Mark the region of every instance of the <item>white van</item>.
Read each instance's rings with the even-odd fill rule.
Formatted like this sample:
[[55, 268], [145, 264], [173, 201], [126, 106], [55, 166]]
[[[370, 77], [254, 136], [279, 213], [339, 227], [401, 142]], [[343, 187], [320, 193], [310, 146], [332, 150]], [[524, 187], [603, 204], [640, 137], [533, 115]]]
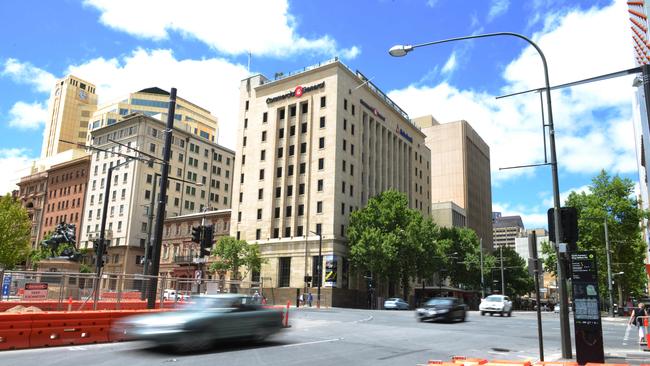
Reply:
[[164, 292], [163, 296], [164, 300], [176, 300], [176, 294], [177, 296], [176, 290], [172, 289], [165, 289]]

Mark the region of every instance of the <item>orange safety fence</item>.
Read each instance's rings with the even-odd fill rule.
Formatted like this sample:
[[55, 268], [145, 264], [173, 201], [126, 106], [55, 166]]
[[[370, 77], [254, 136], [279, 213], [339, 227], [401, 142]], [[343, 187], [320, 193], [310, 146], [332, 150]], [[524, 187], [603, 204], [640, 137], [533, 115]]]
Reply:
[[[77, 311], [83, 306], [82, 311], [92, 310], [94, 305], [93, 301], [89, 301], [85, 302], [80, 300], [76, 300], [60, 302], [55, 300], [50, 301], [4, 301], [0, 302], [0, 313], [17, 306], [31, 307], [36, 307], [43, 311], [62, 311], [67, 309], [70, 304], [72, 311]], [[119, 302], [111, 301], [99, 301], [97, 304], [97, 310], [142, 310], [147, 309], [147, 300], [123, 300]], [[172, 308], [178, 304], [173, 301], [164, 301], [164, 308]], [[156, 301], [155, 305], [156, 309], [160, 307], [160, 303]]]
[[[425, 364], [417, 364], [417, 366], [429, 366], [433, 365], [438, 366], [457, 366], [461, 365], [468, 366], [475, 366], [479, 365], [484, 366], [580, 366], [576, 361], [539, 361], [535, 362], [527, 360], [515, 361], [517, 360], [489, 360], [481, 358], [470, 358], [463, 356], [453, 356], [451, 362], [439, 360], [430, 360]], [[588, 363], [583, 366], [631, 366], [628, 364], [603, 363]], [[642, 364], [639, 366], [650, 366], [650, 364]]]

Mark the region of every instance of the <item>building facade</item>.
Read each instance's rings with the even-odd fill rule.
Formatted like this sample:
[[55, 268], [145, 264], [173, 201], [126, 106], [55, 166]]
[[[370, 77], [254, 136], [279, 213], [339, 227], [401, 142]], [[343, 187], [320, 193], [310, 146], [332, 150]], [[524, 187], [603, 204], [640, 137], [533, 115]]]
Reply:
[[[78, 148], [74, 143], [85, 144], [87, 136], [88, 126], [91, 115], [97, 108], [97, 98], [94, 85], [74, 76], [70, 75], [57, 81], [51, 93], [48, 108], [48, 120], [45, 125], [41, 154], [41, 158], [49, 157], [70, 149]], [[72, 142], [68, 143], [60, 140]]]
[[42, 224], [43, 213], [46, 201], [47, 187], [48, 180], [47, 172], [35, 172], [35, 173], [21, 178], [18, 183], [19, 189], [18, 197], [22, 205], [26, 209], [32, 224], [30, 235], [30, 243], [32, 249], [37, 249], [43, 237], [41, 228]]
[[523, 222], [520, 216], [504, 216], [498, 215], [493, 221], [493, 232], [494, 248], [505, 247], [515, 249], [516, 239], [517, 238], [525, 237], [526, 235]]
[[431, 173], [431, 203], [451, 201], [465, 210], [466, 220], [466, 226], [474, 230], [482, 241], [484, 247], [490, 251], [493, 247], [491, 214], [492, 210], [490, 156], [489, 147], [467, 121], [461, 121], [440, 124], [431, 116], [425, 116], [414, 119], [414, 123], [418, 125], [426, 136], [426, 145], [431, 151], [432, 160]]
[[88, 175], [90, 164], [90, 156], [84, 156], [84, 157], [52, 166], [47, 172], [47, 177], [48, 181], [46, 193], [47, 198], [44, 211], [42, 227], [43, 236], [50, 234], [56, 227], [60, 223], [75, 224], [75, 238], [79, 239], [81, 232], [81, 224], [83, 220], [83, 209], [85, 201], [85, 196], [88, 180]]
[[464, 209], [453, 202], [436, 202], [431, 204], [431, 218], [437, 225], [449, 228], [454, 227], [466, 227], [466, 213]]
[[[170, 93], [157, 87], [151, 87], [129, 94], [126, 98], [119, 101], [99, 106], [92, 115], [88, 124], [88, 130], [92, 130], [110, 125], [119, 122], [132, 113], [138, 113], [149, 116], [161, 115], [157, 119], [167, 120]], [[175, 121], [179, 122], [176, 127], [187, 132], [192, 133], [212, 142], [217, 142], [218, 130], [218, 120], [209, 111], [177, 96], [175, 115]]]
[[196, 270], [204, 270], [203, 278], [212, 279], [215, 275], [209, 272], [210, 257], [206, 256], [207, 263], [203, 264], [196, 263], [199, 256], [200, 248], [199, 244], [192, 242], [192, 227], [203, 225], [214, 225], [214, 241], [217, 242], [221, 237], [229, 235], [230, 229], [231, 209], [223, 209], [166, 218], [164, 222], [160, 267], [160, 274], [175, 279], [182, 280], [174, 288], [185, 290], [191, 290], [190, 281], [194, 278]]
[[[240, 89], [240, 102], [237, 156], [235, 168], [231, 235], [246, 241], [258, 243], [262, 254], [269, 261], [262, 266], [261, 276], [280, 298], [295, 299], [296, 290], [315, 285], [323, 277], [323, 303], [335, 306], [355, 306], [356, 282], [349, 279], [348, 253], [346, 232], [351, 212], [365, 205], [369, 199], [388, 189], [395, 189], [407, 194], [410, 207], [418, 210], [426, 216], [430, 216], [430, 152], [424, 143], [424, 135], [400, 108], [359, 72], [354, 72], [336, 59], [274, 81], [258, 75], [243, 80]], [[323, 260], [318, 271], [319, 232], [322, 236]], [[312, 276], [313, 281], [306, 284], [304, 276]]]
[[[91, 146], [107, 151], [92, 151], [89, 180], [83, 217], [84, 221], [80, 241], [83, 247], [93, 247], [93, 239], [99, 238], [103, 204], [103, 199], [110, 199], [107, 215], [106, 234], [109, 255], [104, 271], [115, 273], [142, 273], [141, 261], [147, 239], [151, 237], [155, 204], [159, 196], [157, 191], [161, 167], [159, 163], [149, 164], [132, 160], [126, 164], [114, 169], [109, 196], [104, 198], [107, 174], [110, 167], [124, 163], [127, 156], [138, 156], [136, 149], [162, 160], [163, 154], [165, 123], [157, 119], [139, 114], [134, 114], [120, 122], [91, 131]], [[234, 164], [234, 152], [181, 128], [174, 128], [167, 194], [166, 218], [200, 212], [206, 208], [225, 209], [231, 207], [232, 171]]]

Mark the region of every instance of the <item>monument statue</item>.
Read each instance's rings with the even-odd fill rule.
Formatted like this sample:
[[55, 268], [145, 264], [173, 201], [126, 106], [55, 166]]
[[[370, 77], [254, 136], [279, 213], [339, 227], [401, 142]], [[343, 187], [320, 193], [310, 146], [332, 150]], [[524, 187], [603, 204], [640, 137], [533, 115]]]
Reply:
[[51, 257], [56, 257], [58, 252], [59, 246], [66, 243], [72, 245], [65, 248], [59, 255], [74, 261], [78, 261], [81, 257], [81, 253], [76, 250], [76, 246], [75, 225], [61, 222], [56, 227], [50, 238], [42, 241], [41, 246], [51, 251]]

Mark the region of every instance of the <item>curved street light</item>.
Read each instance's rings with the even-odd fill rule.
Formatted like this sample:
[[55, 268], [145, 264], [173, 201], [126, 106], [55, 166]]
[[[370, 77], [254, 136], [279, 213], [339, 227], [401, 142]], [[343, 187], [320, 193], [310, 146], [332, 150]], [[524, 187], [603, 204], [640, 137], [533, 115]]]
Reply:
[[[445, 39], [436, 41], [413, 45], [395, 45], [389, 49], [389, 54], [394, 57], [402, 57], [417, 48], [456, 41], [499, 36], [510, 36], [519, 38], [525, 41], [535, 48], [539, 55], [542, 61], [545, 80], [545, 87], [548, 115], [549, 141], [551, 158], [550, 164], [552, 171], [552, 177], [554, 208], [554, 217], [555, 237], [558, 242], [561, 240], [560, 209], [560, 202], [557, 161], [555, 143], [555, 137], [549, 79], [547, 62], [544, 54], [537, 44], [525, 36], [517, 33], [509, 32], [498, 32], [494, 33], [490, 33]], [[572, 358], [572, 350], [569, 324], [567, 290], [566, 281], [566, 275], [557, 243], [556, 242], [557, 265], [559, 292], [561, 307], [560, 317], [562, 357], [567, 359]]]

